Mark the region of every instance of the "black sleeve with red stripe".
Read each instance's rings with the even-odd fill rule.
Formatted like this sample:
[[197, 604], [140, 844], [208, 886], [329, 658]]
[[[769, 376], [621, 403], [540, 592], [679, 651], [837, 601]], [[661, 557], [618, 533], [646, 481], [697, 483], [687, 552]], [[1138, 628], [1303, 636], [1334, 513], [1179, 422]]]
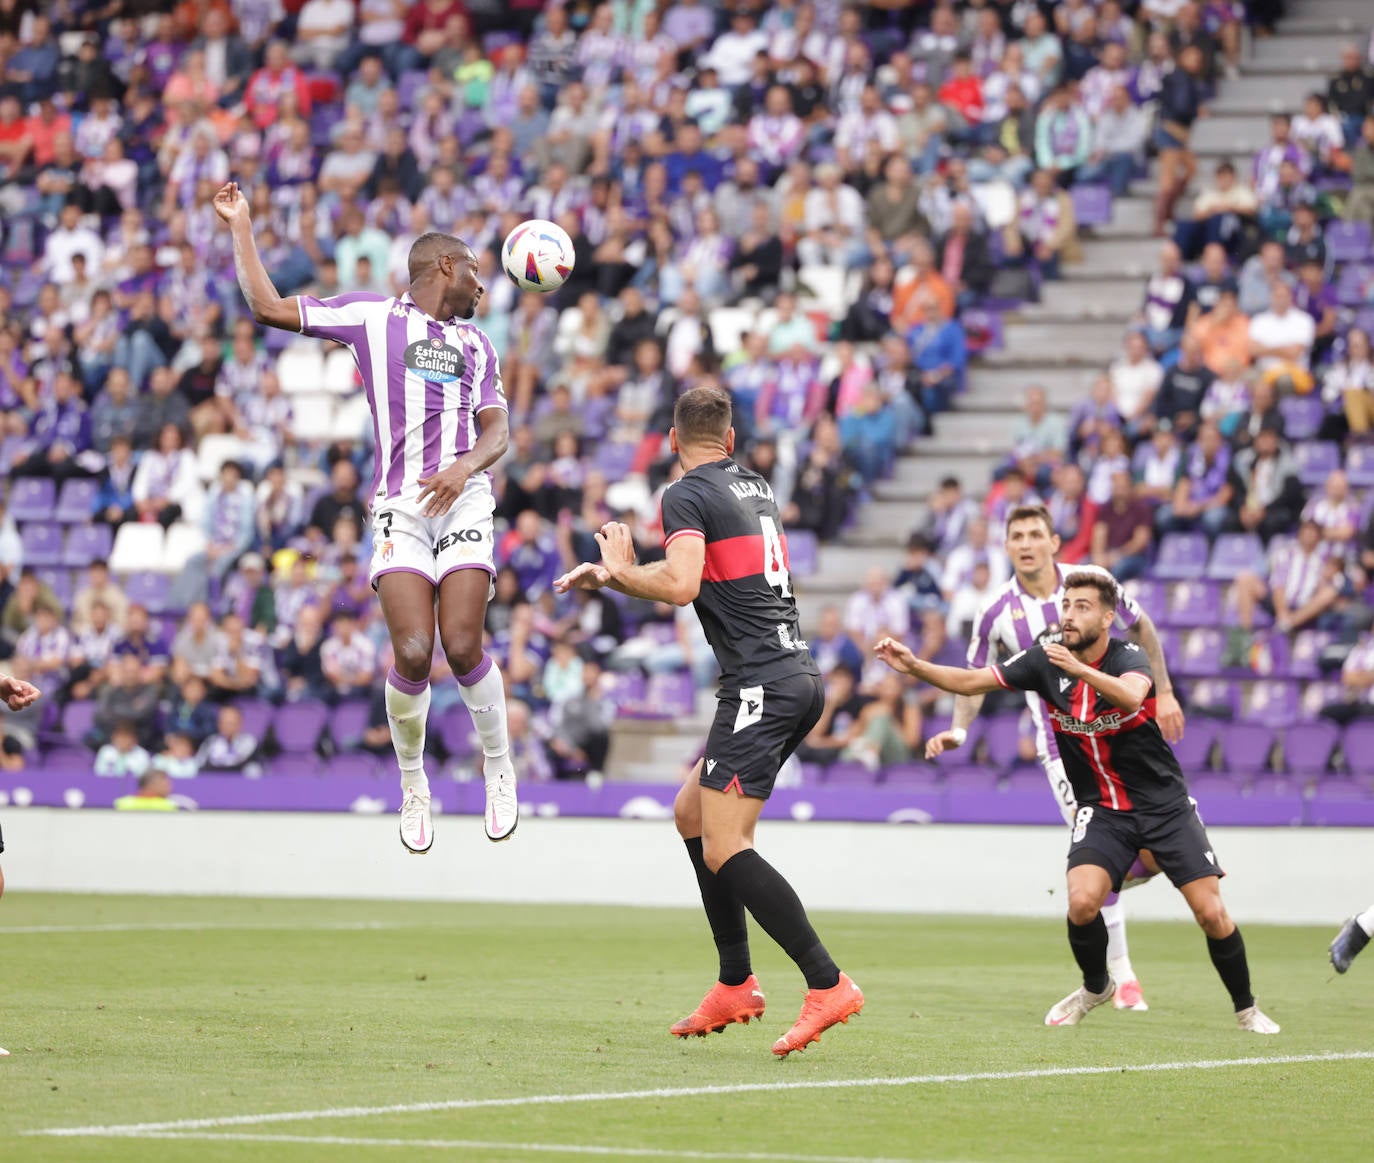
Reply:
[[685, 481], [678, 481], [664, 491], [661, 501], [661, 518], [666, 547], [676, 536], [696, 536], [706, 539], [707, 519], [699, 498], [690, 487], [684, 487]]
[[1053, 669], [1042, 646], [1033, 646], [992, 667], [995, 677], [999, 683], [1010, 689], [1043, 693], [1047, 690]]

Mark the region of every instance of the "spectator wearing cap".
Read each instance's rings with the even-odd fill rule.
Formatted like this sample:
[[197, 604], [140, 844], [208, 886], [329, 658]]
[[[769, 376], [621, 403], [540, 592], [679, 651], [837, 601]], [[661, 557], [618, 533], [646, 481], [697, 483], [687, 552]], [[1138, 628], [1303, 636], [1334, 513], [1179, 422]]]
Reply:
[[1143, 159], [1149, 126], [1145, 113], [1132, 103], [1127, 89], [1119, 84], [1109, 92], [1101, 109], [1092, 117], [1092, 148], [1076, 179], [1083, 183], [1105, 181], [1115, 197], [1125, 197], [1137, 167]]
[[1306, 394], [1312, 391], [1314, 384], [1310, 363], [1316, 331], [1312, 316], [1294, 305], [1292, 290], [1284, 283], [1276, 282], [1272, 287], [1270, 309], [1253, 317], [1250, 322], [1251, 356], [1257, 368], [1261, 381], [1281, 394]]

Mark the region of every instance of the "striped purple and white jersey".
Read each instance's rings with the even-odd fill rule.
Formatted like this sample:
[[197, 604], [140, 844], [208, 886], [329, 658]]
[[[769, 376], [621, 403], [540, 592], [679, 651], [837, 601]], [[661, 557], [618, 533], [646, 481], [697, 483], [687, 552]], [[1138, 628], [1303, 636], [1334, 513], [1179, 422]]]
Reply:
[[[1026, 592], [1015, 575], [995, 591], [976, 619], [967, 654], [968, 667], [977, 669], [997, 662], [999, 651], [1007, 655], [1016, 654], [1038, 644], [1061, 641], [1060, 621], [1065, 577], [1072, 572], [1093, 572], [1116, 580], [1106, 569], [1090, 564], [1065, 566], [1056, 563], [1057, 586], [1051, 598], [1042, 602]], [[1053, 733], [1048, 727], [1044, 700], [1037, 694], [1027, 692], [1026, 701], [1034, 721], [1037, 753], [1042, 762], [1060, 758]], [[1115, 627], [1125, 630], [1136, 624], [1143, 615], [1139, 605], [1117, 584], [1119, 602]]]
[[431, 476], [474, 448], [479, 435], [478, 413], [490, 408], [507, 409], [496, 353], [491, 341], [475, 324], [455, 318], [439, 321], [422, 312], [407, 293], [399, 298], [358, 291], [324, 300], [300, 295], [301, 334], [336, 341], [349, 348], [361, 373], [373, 415], [377, 463], [371, 491], [375, 500], [419, 495], [418, 478]]

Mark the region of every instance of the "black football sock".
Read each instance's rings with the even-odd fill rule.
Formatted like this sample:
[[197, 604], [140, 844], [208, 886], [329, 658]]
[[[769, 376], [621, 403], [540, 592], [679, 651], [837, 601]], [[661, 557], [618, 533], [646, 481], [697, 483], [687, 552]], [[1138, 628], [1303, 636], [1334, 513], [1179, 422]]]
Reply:
[[696, 837], [684, 841], [698, 881], [703, 904], [718, 952], [720, 963], [719, 981], [728, 986], [741, 985], [752, 974], [745, 907], [705, 864], [702, 838]]
[[1068, 920], [1068, 938], [1074, 957], [1083, 975], [1084, 988], [1090, 993], [1099, 994], [1106, 990], [1109, 980], [1107, 961], [1108, 932], [1105, 920], [1100, 913], [1087, 925], [1076, 925], [1072, 920]]
[[808, 920], [802, 903], [786, 879], [752, 848], [737, 853], [723, 864], [716, 876], [746, 908], [760, 926], [797, 964], [811, 989], [829, 989], [839, 984], [839, 971]]
[[1244, 942], [1238, 926], [1229, 936], [1219, 939], [1207, 938], [1208, 951], [1219, 976], [1232, 998], [1234, 1009], [1238, 1012], [1254, 1005], [1255, 1001], [1251, 988], [1249, 967]]

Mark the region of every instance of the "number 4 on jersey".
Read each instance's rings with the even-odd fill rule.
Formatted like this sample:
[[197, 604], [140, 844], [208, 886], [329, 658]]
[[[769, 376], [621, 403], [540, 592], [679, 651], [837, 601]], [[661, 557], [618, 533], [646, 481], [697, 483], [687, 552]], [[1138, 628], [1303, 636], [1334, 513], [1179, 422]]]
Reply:
[[767, 584], [779, 591], [779, 595], [784, 598], [791, 597], [790, 578], [786, 565], [786, 557], [782, 538], [772, 517], [762, 516], [760, 520], [764, 552], [764, 577]]

